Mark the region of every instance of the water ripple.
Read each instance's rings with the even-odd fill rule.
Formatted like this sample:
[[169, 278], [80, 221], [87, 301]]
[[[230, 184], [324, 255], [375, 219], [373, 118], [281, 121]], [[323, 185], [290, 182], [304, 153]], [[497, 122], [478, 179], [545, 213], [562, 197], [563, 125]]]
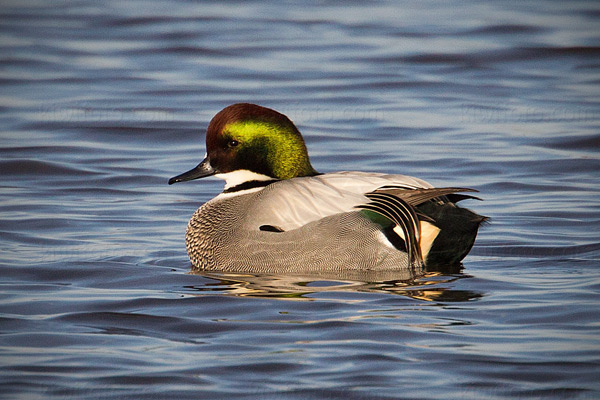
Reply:
[[[598, 60], [598, 8], [594, 3], [522, 2], [508, 6], [500, 2], [428, 2], [411, 5], [386, 1], [279, 5], [271, 0], [239, 3], [140, 0], [135, 2], [45, 2], [29, 0], [5, 2], [0, 10], [1, 120], [0, 272], [0, 311], [3, 394], [15, 398], [121, 398], [358, 399], [425, 398], [599, 398], [598, 374], [599, 210]], [[183, 242], [187, 221], [196, 208], [222, 190], [222, 181], [209, 179], [174, 188], [166, 184], [168, 178], [196, 165], [204, 154], [204, 133], [211, 117], [224, 106], [244, 100], [279, 109], [295, 121], [306, 138], [314, 166], [320, 171], [367, 170], [415, 175], [440, 186], [459, 185], [477, 188], [484, 201], [463, 203], [492, 218], [462, 266], [433, 270], [416, 280], [390, 273], [362, 273], [308, 276], [245, 275], [210, 273], [192, 274]]]

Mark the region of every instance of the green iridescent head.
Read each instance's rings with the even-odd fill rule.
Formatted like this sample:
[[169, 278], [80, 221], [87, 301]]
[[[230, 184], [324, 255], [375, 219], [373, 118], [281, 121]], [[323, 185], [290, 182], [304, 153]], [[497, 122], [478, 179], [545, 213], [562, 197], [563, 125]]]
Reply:
[[207, 157], [194, 169], [171, 179], [169, 184], [217, 174], [225, 174], [236, 171], [244, 170], [281, 180], [297, 177], [317, 175], [310, 162], [304, 141], [300, 133], [291, 120], [284, 115], [274, 110], [249, 103], [239, 103], [227, 107], [215, 115], [208, 126], [206, 138]]
[[304, 140], [295, 125], [286, 116], [271, 109], [252, 104], [241, 103], [232, 105], [219, 112], [212, 120], [209, 125], [206, 138], [207, 152], [212, 166], [220, 173], [225, 173], [237, 170], [243, 169], [280, 179], [289, 179], [294, 177], [315, 175], [316, 171], [311, 166]]

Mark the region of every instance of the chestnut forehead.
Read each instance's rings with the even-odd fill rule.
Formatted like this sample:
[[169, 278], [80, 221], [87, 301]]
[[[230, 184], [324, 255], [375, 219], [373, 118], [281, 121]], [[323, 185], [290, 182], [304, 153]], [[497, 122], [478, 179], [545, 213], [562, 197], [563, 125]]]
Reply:
[[220, 132], [226, 124], [234, 122], [249, 120], [271, 120], [286, 119], [286, 117], [274, 110], [251, 104], [235, 104], [222, 110], [214, 116], [209, 125], [209, 130], [213, 130], [217, 132]]

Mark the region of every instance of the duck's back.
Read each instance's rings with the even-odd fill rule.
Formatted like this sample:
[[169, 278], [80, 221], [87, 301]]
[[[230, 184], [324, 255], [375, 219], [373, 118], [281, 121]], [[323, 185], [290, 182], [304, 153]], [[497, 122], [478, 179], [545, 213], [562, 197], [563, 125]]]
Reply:
[[297, 178], [276, 182], [266, 187], [257, 194], [254, 200], [248, 204], [248, 213], [246, 220], [250, 228], [265, 225], [271, 225], [286, 231], [298, 228], [310, 222], [336, 214], [346, 212], [355, 211], [357, 206], [370, 201], [364, 194], [386, 186], [392, 186], [410, 188], [432, 188], [430, 184], [420, 179], [408, 176], [348, 171], [344, 171], [308, 177]]

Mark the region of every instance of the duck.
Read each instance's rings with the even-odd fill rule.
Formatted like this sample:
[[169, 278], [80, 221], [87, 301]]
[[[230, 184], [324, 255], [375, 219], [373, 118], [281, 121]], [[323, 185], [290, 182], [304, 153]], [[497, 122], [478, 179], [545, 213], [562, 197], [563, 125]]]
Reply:
[[224, 108], [211, 119], [206, 132], [206, 155], [196, 167], [169, 179], [168, 185], [212, 176], [226, 180], [223, 191], [197, 209], [188, 223], [185, 238], [187, 252], [194, 270], [258, 274], [302, 274], [314, 272], [395, 271], [416, 276], [428, 267], [459, 264], [472, 248], [480, 226], [487, 218], [455, 204], [464, 199], [480, 199], [469, 193], [477, 190], [458, 187], [434, 187], [424, 180], [406, 175], [353, 171], [319, 173], [312, 167], [304, 139], [295, 124], [285, 115], [269, 108], [249, 103], [237, 103]]

